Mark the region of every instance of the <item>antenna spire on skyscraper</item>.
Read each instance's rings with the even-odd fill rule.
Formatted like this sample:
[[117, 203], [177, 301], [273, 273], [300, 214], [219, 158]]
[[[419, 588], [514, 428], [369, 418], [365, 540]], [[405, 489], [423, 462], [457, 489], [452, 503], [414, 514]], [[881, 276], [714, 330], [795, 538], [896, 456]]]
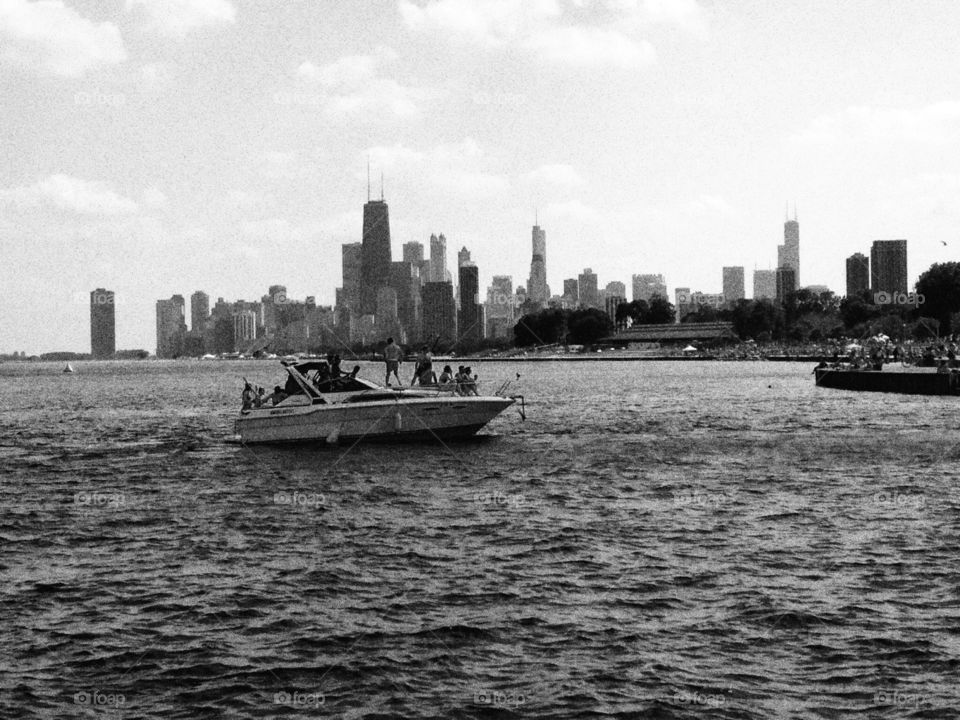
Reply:
[[371, 187], [370, 178], [370, 157], [368, 153], [367, 172], [367, 177], [368, 183], [367, 191], [368, 189], [367, 198], [367, 202], [370, 202], [370, 185]]
[[381, 203], [384, 199], [384, 174], [382, 170], [381, 171]]

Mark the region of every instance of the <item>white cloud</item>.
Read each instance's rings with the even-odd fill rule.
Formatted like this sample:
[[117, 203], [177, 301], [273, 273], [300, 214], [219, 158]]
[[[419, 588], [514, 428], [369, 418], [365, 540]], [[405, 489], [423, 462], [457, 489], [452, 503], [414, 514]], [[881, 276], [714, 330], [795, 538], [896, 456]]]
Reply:
[[142, 194], [142, 199], [145, 206], [153, 208], [159, 208], [165, 206], [167, 202], [167, 197], [159, 188], [152, 186], [144, 190]]
[[583, 186], [584, 180], [580, 174], [569, 164], [545, 164], [520, 177], [522, 181], [529, 185], [536, 186], [569, 187]]
[[146, 15], [148, 25], [152, 30], [175, 38], [182, 39], [192, 32], [201, 28], [223, 24], [233, 24], [236, 19], [236, 9], [230, 0], [126, 0], [127, 11], [140, 10]]
[[523, 44], [541, 57], [552, 62], [585, 67], [606, 66], [624, 69], [644, 68], [652, 64], [657, 60], [655, 50], [649, 42], [631, 39], [619, 31], [595, 27], [566, 26], [547, 29], [532, 35]]
[[414, 116], [418, 114], [422, 103], [440, 97], [437, 91], [403, 84], [392, 78], [382, 76], [380, 69], [394, 60], [397, 56], [390, 48], [378, 48], [374, 54], [345, 56], [321, 67], [307, 60], [297, 68], [293, 85], [276, 95], [276, 102], [282, 105], [315, 107], [322, 110], [334, 120], [355, 119], [373, 121]]
[[54, 207], [63, 210], [86, 215], [118, 215], [135, 212], [138, 208], [137, 203], [116, 193], [102, 183], [89, 181], [62, 174], [55, 174], [32, 185], [0, 191], [0, 201], [5, 201], [24, 208]]
[[84, 18], [59, 0], [45, 0], [30, 3], [23, 0], [1, 0], [0, 5], [0, 57], [5, 62], [37, 69], [48, 74], [66, 77], [77, 77], [96, 68], [120, 63], [126, 59], [126, 52], [118, 28], [110, 22], [94, 23]]
[[803, 130], [793, 137], [794, 141], [804, 144], [824, 144], [862, 141], [879, 142], [915, 142], [935, 144], [960, 140], [960, 101], [948, 101], [915, 108], [875, 108], [864, 106], [852, 106], [838, 113], [818, 116]]
[[652, 45], [639, 35], [652, 25], [669, 25], [700, 36], [706, 33], [706, 20], [697, 0], [576, 0], [565, 7], [555, 0], [437, 0], [423, 4], [410, 0], [399, 0], [400, 15], [407, 27], [414, 31], [489, 48], [510, 46], [525, 50], [548, 62], [589, 67], [603, 66], [630, 69], [646, 67], [655, 61], [656, 54]]

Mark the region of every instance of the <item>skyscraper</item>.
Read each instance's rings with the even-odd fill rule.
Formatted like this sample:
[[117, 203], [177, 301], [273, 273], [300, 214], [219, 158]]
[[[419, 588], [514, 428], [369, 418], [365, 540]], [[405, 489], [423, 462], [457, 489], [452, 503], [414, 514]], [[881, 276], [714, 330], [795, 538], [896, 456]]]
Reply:
[[422, 293], [423, 305], [423, 341], [431, 345], [436, 339], [447, 345], [453, 344], [457, 338], [456, 315], [456, 305], [451, 281], [444, 282], [429, 282], [424, 285]]
[[598, 279], [596, 274], [589, 268], [585, 268], [583, 272], [578, 276], [579, 298], [579, 304], [585, 308], [595, 308], [599, 307]]
[[201, 334], [205, 332], [210, 313], [210, 306], [209, 297], [205, 292], [197, 290], [191, 296], [191, 332], [195, 334]]
[[156, 305], [156, 325], [157, 343], [156, 354], [158, 358], [174, 358], [182, 355], [184, 340], [186, 334], [185, 311], [185, 302], [182, 295], [174, 295], [168, 300], [157, 300]]
[[511, 338], [515, 317], [515, 301], [511, 276], [494, 276], [488, 289], [485, 307], [486, 313], [486, 336], [494, 338]]
[[632, 300], [642, 300], [649, 302], [656, 295], [666, 299], [668, 298], [668, 293], [665, 281], [662, 274], [636, 274], [632, 276]]
[[793, 291], [799, 288], [799, 267], [800, 263], [799, 254], [799, 224], [795, 216], [795, 220], [787, 220], [784, 225], [784, 244], [778, 246], [778, 267], [786, 267], [794, 270], [794, 286], [788, 290]]
[[469, 250], [464, 246], [458, 253], [458, 268], [471, 263], [471, 255]]
[[396, 261], [391, 264], [391, 286], [396, 293], [397, 311], [398, 320], [402, 328], [405, 342], [410, 343], [420, 342], [422, 323], [422, 312], [421, 283], [419, 275], [412, 262], [406, 261]]
[[776, 292], [776, 300], [781, 304], [785, 302], [789, 294], [795, 291], [797, 285], [795, 272], [792, 267], [778, 267], [775, 272]]
[[767, 299], [772, 300], [777, 297], [777, 286], [776, 271], [772, 270], [755, 270], [753, 274], [753, 300]]
[[722, 271], [723, 287], [723, 293], [725, 302], [732, 303], [745, 298], [744, 268], [741, 266], [725, 266]]
[[387, 202], [382, 199], [369, 201], [364, 205], [363, 224], [363, 233], [361, 245], [360, 280], [360, 302], [359, 313], [364, 314], [375, 314], [378, 289], [389, 284], [391, 256], [391, 245]]
[[907, 242], [904, 238], [899, 240], [878, 240], [873, 242], [871, 250], [870, 265], [870, 288], [872, 292], [903, 293], [908, 293], [907, 268]]
[[625, 283], [618, 281], [610, 281], [605, 288], [607, 298], [618, 297], [625, 301], [626, 297], [626, 292]]
[[861, 253], [856, 253], [846, 259], [846, 296], [851, 298], [860, 296], [870, 288], [870, 278], [869, 259]]
[[477, 266], [469, 261], [465, 264], [461, 264], [458, 270], [458, 277], [460, 308], [458, 316], [458, 326], [459, 342], [467, 347], [476, 347], [483, 338], [483, 329], [480, 304], [479, 303], [479, 279]]
[[579, 303], [579, 284], [577, 278], [569, 278], [563, 280], [563, 301], [572, 307], [576, 307]]
[[112, 357], [116, 351], [115, 328], [115, 293], [99, 287], [90, 293], [91, 354], [95, 359], [103, 359]]
[[430, 267], [429, 260], [424, 258], [424, 247], [422, 243], [413, 241], [403, 244], [403, 261], [411, 264], [415, 271], [421, 285], [430, 280]]
[[430, 270], [428, 282], [452, 282], [452, 277], [447, 267], [446, 250], [446, 239], [442, 232], [439, 236], [435, 235], [431, 235], [430, 242], [430, 255], [429, 262]]
[[546, 262], [545, 231], [535, 224], [532, 229], [532, 253], [531, 268], [527, 288], [527, 298], [543, 306], [549, 300], [550, 294], [546, 276]]

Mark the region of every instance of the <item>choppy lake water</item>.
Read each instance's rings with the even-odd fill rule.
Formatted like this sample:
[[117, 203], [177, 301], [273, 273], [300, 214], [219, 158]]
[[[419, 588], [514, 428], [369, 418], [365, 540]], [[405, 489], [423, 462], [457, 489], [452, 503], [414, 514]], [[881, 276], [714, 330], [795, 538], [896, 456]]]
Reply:
[[[489, 391], [519, 371], [529, 413], [525, 423], [510, 409], [477, 441], [449, 445], [255, 449], [224, 443], [239, 404], [240, 374], [270, 386], [280, 379], [272, 362], [76, 363], [77, 375], [62, 375], [59, 364], [0, 364], [0, 581], [0, 717], [672, 718], [959, 717], [960, 669], [960, 399], [850, 393], [814, 388], [810, 365], [767, 363], [539, 363], [475, 365]], [[380, 367], [367, 365], [364, 374], [379, 380]]]

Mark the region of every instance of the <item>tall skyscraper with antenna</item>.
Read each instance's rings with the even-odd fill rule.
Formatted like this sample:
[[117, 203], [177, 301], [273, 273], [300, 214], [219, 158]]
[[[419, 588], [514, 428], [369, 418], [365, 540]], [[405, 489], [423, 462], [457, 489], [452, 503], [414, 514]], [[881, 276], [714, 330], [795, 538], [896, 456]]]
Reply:
[[791, 290], [796, 290], [800, 287], [799, 272], [800, 259], [799, 254], [799, 225], [795, 206], [794, 220], [786, 219], [784, 226], [784, 244], [778, 246], [778, 267], [786, 267], [793, 271], [794, 286]]
[[535, 224], [532, 230], [532, 254], [531, 267], [527, 289], [527, 297], [541, 306], [545, 306], [550, 297], [550, 292], [547, 284], [546, 265], [545, 231]]
[[360, 266], [360, 314], [376, 314], [378, 292], [380, 288], [389, 286], [392, 259], [388, 207], [383, 197], [383, 181], [381, 175], [381, 198], [377, 200], [370, 200], [369, 163], [368, 166], [368, 200], [364, 206]]

